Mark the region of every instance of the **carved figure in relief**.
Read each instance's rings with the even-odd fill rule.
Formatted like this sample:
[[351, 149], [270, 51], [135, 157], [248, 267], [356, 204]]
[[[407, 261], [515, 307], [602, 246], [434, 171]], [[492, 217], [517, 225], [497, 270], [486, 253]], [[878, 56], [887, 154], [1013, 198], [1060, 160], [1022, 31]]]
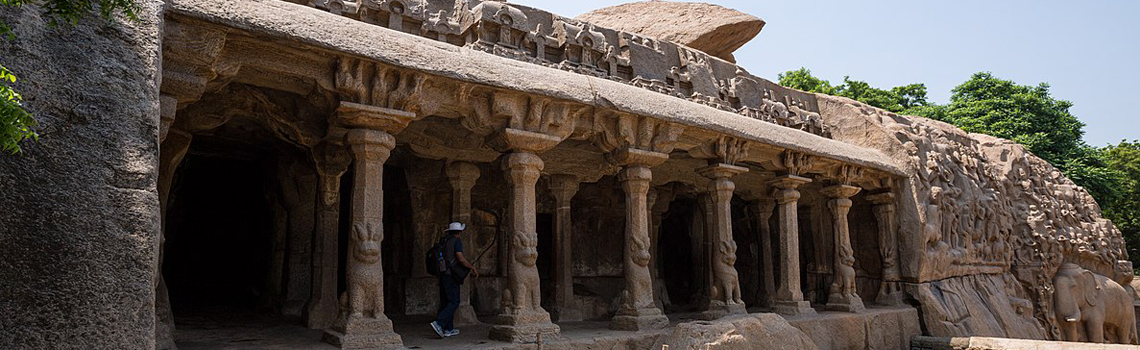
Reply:
[[738, 273], [734, 266], [736, 259], [737, 246], [734, 241], [728, 240], [720, 241], [719, 251], [721, 260], [713, 264], [714, 272], [716, 279], [716, 284], [713, 288], [713, 299], [717, 301], [723, 302], [727, 305], [734, 305], [743, 304], [741, 297], [741, 291], [738, 278]]
[[624, 306], [634, 310], [648, 308], [652, 306], [652, 277], [650, 271], [643, 267], [647, 267], [650, 261], [651, 255], [649, 250], [648, 237], [639, 237], [635, 236], [630, 238], [630, 250], [629, 252], [631, 261], [644, 268], [638, 268], [631, 270], [632, 289], [623, 294], [624, 302]]
[[508, 304], [507, 310], [513, 314], [531, 312], [541, 308], [540, 303], [539, 275], [535, 265], [537, 258], [537, 236], [533, 234], [528, 234], [521, 232], [515, 232], [513, 246], [515, 261], [511, 263], [508, 278], [510, 287], [504, 294], [503, 302]]
[[843, 246], [838, 247], [840, 263], [834, 266], [837, 270], [835, 280], [831, 286], [830, 293], [834, 295], [841, 295], [845, 297], [849, 300], [853, 300], [853, 298], [858, 298], [855, 282], [856, 273], [853, 266], [855, 261], [852, 250], [849, 247]]
[[383, 236], [383, 230], [381, 225], [373, 223], [355, 222], [352, 228], [353, 243], [351, 256], [353, 260], [350, 264], [349, 279], [352, 283], [349, 287], [348, 313], [351, 318], [374, 317], [383, 316], [384, 307], [383, 302], [383, 271], [380, 265], [381, 243]]
[[1133, 312], [1132, 296], [1120, 284], [1105, 277], [1095, 274], [1072, 263], [1064, 263], [1054, 277], [1053, 284], [1055, 289], [1054, 302], [1056, 317], [1065, 339], [1069, 341], [1087, 341], [1101, 344], [1107, 340], [1115, 343], [1128, 344], [1138, 344], [1136, 321]]

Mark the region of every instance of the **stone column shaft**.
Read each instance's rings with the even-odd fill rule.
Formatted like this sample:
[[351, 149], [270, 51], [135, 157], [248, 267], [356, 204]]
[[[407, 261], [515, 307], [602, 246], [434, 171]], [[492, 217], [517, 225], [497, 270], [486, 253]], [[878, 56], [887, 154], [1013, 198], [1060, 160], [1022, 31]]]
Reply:
[[882, 276], [879, 293], [876, 298], [876, 303], [890, 306], [901, 305], [903, 296], [901, 291], [897, 249], [897, 232], [895, 216], [894, 194], [889, 192], [867, 196], [867, 200], [874, 204], [873, 211], [877, 222], [879, 242], [882, 264]]
[[739, 276], [735, 268], [737, 246], [733, 238], [731, 202], [736, 185], [729, 179], [736, 174], [746, 172], [747, 168], [724, 164], [717, 164], [697, 170], [703, 175], [711, 179], [708, 185], [708, 191], [712, 204], [712, 216], [706, 219], [715, 222], [710, 238], [713, 285], [710, 289], [710, 305], [702, 317], [708, 319], [720, 318], [728, 314], [746, 313], [739, 282]]
[[504, 157], [503, 167], [507, 174], [507, 178], [511, 186], [511, 198], [509, 206], [510, 220], [510, 245], [507, 272], [507, 290], [504, 291], [502, 312], [496, 318], [490, 333], [492, 339], [511, 342], [536, 342], [539, 333], [548, 334], [556, 338], [560, 331], [559, 327], [551, 323], [550, 316], [541, 306], [540, 279], [535, 265], [537, 258], [536, 205], [535, 186], [543, 168], [543, 162], [535, 153], [524, 151], [516, 151]]
[[774, 275], [774, 260], [773, 255], [771, 231], [769, 223], [774, 210], [775, 204], [774, 200], [767, 198], [761, 198], [752, 206], [757, 220], [758, 232], [759, 238], [761, 245], [761, 257], [760, 262], [761, 270], [764, 276], [762, 284], [766, 297], [762, 300], [764, 306], [771, 308], [775, 300], [776, 288], [776, 279]]
[[[452, 189], [452, 206], [451, 217], [452, 221], [459, 222], [468, 225], [468, 229], [461, 236], [466, 252], [465, 256], [473, 265], [476, 251], [471, 218], [471, 191], [480, 175], [480, 171], [476, 165], [466, 162], [452, 162], [447, 165], [446, 171], [448, 179]], [[472, 290], [475, 286], [474, 280], [470, 280], [461, 286], [460, 304], [455, 314], [454, 322], [458, 325], [467, 325], [479, 323], [470, 301]]]
[[393, 332], [392, 323], [384, 313], [384, 297], [381, 243], [384, 237], [383, 224], [383, 166], [395, 145], [395, 137], [383, 131], [367, 129], [352, 129], [345, 135], [355, 161], [351, 216], [351, 230], [346, 272], [347, 290], [346, 309], [335, 325], [325, 332], [324, 340], [347, 349], [385, 349], [402, 347], [402, 341], [399, 335]]
[[850, 239], [848, 220], [847, 216], [852, 205], [850, 198], [860, 191], [858, 187], [843, 185], [838, 185], [825, 188], [822, 192], [831, 198], [828, 202], [828, 207], [831, 211], [833, 220], [835, 253], [833, 259], [835, 278], [830, 291], [829, 298], [826, 308], [830, 310], [852, 312], [859, 312], [865, 309], [863, 303], [858, 295], [855, 283], [854, 254]]
[[774, 306], [772, 311], [784, 315], [797, 315], [814, 314], [809, 301], [804, 301], [800, 283], [799, 253], [798, 202], [801, 195], [797, 188], [802, 185], [811, 182], [811, 179], [793, 175], [785, 175], [780, 177], [772, 183], [777, 188], [775, 194], [779, 209], [779, 237], [777, 247], [781, 254], [781, 260]]
[[571, 205], [572, 199], [579, 189], [578, 179], [572, 175], [554, 175], [551, 179], [551, 184], [550, 188], [556, 201], [555, 230], [555, 251], [556, 255], [555, 282], [555, 303], [557, 307], [556, 314], [558, 322], [573, 321], [582, 321], [583, 315], [574, 306], [572, 259], [572, 231], [573, 223], [571, 219]]
[[312, 294], [310, 300], [307, 323], [308, 327], [312, 329], [323, 329], [332, 326], [338, 314], [338, 298], [337, 294], [338, 280], [337, 273], [339, 264], [338, 260], [340, 201], [340, 180], [345, 168], [331, 169], [318, 167], [319, 174], [318, 207], [314, 242]]
[[632, 164], [624, 167], [619, 177], [622, 187], [626, 194], [626, 218], [624, 248], [624, 270], [626, 286], [618, 313], [612, 320], [610, 327], [614, 329], [635, 331], [664, 328], [668, 326], [668, 319], [654, 303], [653, 292], [653, 281], [649, 266], [651, 258], [650, 249], [648, 206], [647, 196], [652, 176], [648, 166], [637, 164]]

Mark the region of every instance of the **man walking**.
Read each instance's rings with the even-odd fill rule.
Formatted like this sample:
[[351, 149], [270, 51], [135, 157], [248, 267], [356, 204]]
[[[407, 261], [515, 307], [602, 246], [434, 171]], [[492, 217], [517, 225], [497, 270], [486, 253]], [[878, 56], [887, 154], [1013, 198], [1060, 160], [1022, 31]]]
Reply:
[[469, 272], [476, 277], [480, 276], [475, 268], [465, 257], [463, 251], [463, 245], [460, 237], [465, 228], [464, 223], [454, 222], [449, 225], [445, 236], [439, 244], [444, 258], [445, 269], [439, 275], [439, 286], [440, 304], [436, 320], [430, 324], [434, 331], [442, 338], [454, 336], [459, 334], [459, 330], [454, 328], [453, 322], [455, 313], [460, 303], [460, 287]]

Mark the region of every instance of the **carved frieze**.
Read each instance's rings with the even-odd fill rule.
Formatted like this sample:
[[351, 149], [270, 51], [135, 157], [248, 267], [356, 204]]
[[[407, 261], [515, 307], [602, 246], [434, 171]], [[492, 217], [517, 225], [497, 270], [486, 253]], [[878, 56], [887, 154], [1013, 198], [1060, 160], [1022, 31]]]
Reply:
[[631, 33], [611, 30], [580, 21], [513, 5], [504, 1], [456, 0], [314, 0], [310, 5], [333, 13], [367, 22], [379, 26], [461, 46], [507, 58], [625, 83], [749, 117], [830, 138], [830, 132], [822, 122], [814, 95], [790, 90], [750, 74], [734, 64], [684, 46]]

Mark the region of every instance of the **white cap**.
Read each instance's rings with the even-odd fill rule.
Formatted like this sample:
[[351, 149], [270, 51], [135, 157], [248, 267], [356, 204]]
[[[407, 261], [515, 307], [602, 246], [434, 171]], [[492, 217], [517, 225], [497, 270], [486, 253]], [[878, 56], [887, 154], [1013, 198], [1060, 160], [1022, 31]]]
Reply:
[[449, 224], [447, 231], [463, 231], [465, 228], [465, 224], [458, 222], [453, 222]]

